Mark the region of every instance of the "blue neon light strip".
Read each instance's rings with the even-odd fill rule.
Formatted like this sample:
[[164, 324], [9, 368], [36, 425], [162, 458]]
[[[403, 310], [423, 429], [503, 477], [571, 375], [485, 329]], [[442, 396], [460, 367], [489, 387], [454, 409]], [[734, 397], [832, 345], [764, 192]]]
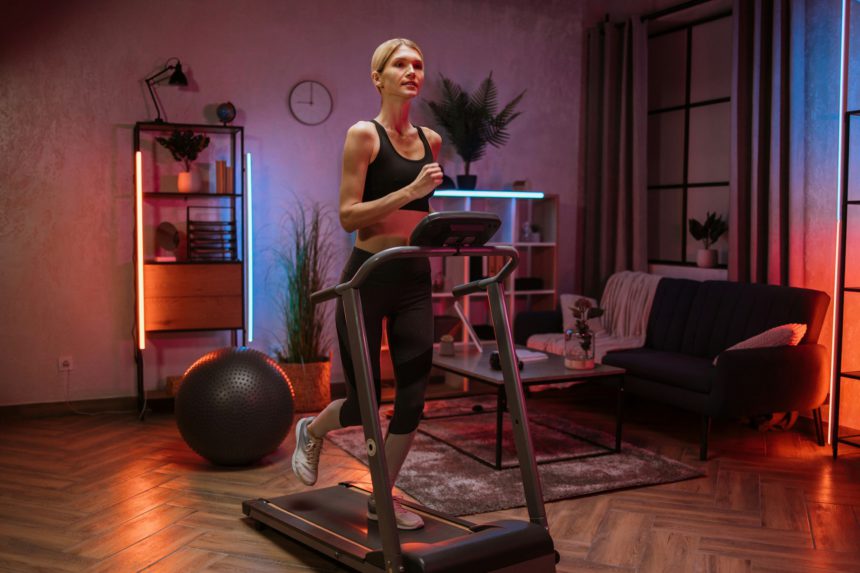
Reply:
[[251, 154], [246, 152], [247, 186], [246, 208], [247, 216], [246, 226], [247, 246], [246, 258], [247, 304], [246, 327], [246, 337], [249, 344], [253, 339], [253, 240], [252, 189], [252, 168]]
[[526, 199], [544, 199], [544, 192], [528, 191], [474, 190], [436, 190], [433, 197], [456, 197], [479, 198], [503, 198]]

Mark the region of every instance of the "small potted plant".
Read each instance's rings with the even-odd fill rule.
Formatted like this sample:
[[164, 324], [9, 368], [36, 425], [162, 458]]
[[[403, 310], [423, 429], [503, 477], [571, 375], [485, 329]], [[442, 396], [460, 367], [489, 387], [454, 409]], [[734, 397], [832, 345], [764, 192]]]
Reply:
[[184, 171], [178, 175], [177, 188], [179, 192], [193, 192], [200, 190], [200, 178], [198, 173], [192, 170], [192, 164], [203, 150], [207, 148], [210, 142], [210, 138], [203, 134], [195, 134], [190, 130], [174, 130], [169, 138], [157, 137], [156, 141], [168, 150], [176, 161], [184, 164]]
[[716, 249], [710, 248], [721, 236], [727, 232], [728, 228], [727, 222], [722, 219], [722, 216], [715, 213], [707, 212], [704, 222], [700, 222], [693, 218], [689, 219], [689, 232], [695, 240], [702, 242], [704, 248], [700, 249], [697, 253], [697, 266], [704, 268], [712, 268], [717, 265], [718, 257], [718, 253]]
[[595, 365], [595, 345], [594, 334], [587, 321], [604, 315], [604, 310], [594, 306], [587, 298], [578, 298], [571, 309], [574, 319], [574, 328], [566, 330], [564, 334], [564, 364], [566, 368], [580, 370], [593, 369]]
[[453, 145], [464, 163], [465, 175], [457, 175], [457, 186], [461, 189], [475, 189], [478, 177], [470, 174], [470, 164], [484, 156], [487, 144], [498, 148], [507, 142], [509, 137], [506, 128], [520, 113], [514, 110], [525, 94], [525, 90], [512, 100], [497, 114], [497, 90], [491, 73], [473, 94], [469, 94], [459, 85], [442, 75], [442, 101], [428, 103], [434, 117], [448, 135], [448, 139]]
[[314, 305], [309, 298], [311, 294], [326, 287], [333, 255], [331, 251], [333, 227], [329, 213], [319, 203], [305, 204], [297, 200], [294, 209], [286, 215], [284, 227], [287, 236], [282, 246], [275, 249], [276, 260], [283, 276], [283, 287], [279, 295], [282, 325], [284, 329], [281, 345], [275, 352], [280, 365], [292, 383], [295, 393], [295, 408], [297, 412], [318, 411], [330, 402], [331, 361], [329, 352], [330, 342], [324, 334], [330, 305]]

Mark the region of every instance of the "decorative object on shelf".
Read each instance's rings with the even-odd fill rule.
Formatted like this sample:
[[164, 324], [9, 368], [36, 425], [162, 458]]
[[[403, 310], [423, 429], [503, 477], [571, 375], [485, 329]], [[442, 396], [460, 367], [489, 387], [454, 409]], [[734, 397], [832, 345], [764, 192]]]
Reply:
[[216, 194], [235, 194], [235, 179], [234, 168], [228, 165], [227, 161], [221, 160], [216, 160], [216, 185], [215, 190]]
[[161, 137], [156, 137], [157, 142], [170, 151], [175, 160], [183, 163], [185, 170], [178, 175], [177, 188], [180, 192], [197, 192], [200, 188], [200, 174], [192, 170], [192, 165], [199, 155], [210, 144], [210, 138], [203, 134], [195, 134], [190, 130], [173, 130], [169, 138]]
[[566, 330], [564, 334], [564, 364], [566, 368], [580, 370], [593, 369], [595, 365], [595, 343], [594, 334], [588, 324], [588, 320], [599, 317], [604, 313], [603, 309], [592, 306], [591, 301], [584, 297], [578, 299], [571, 308], [575, 320], [574, 328]]
[[[188, 80], [183, 71], [182, 66], [178, 58], [170, 58], [165, 64], [164, 68], [148, 77], [144, 80], [151, 96], [156, 110], [157, 115], [154, 122], [159, 123], [164, 122], [158, 100], [155, 93], [153, 86], [162, 81], [166, 77], [168, 72], [172, 72], [168, 79], [168, 85], [187, 86]], [[175, 60], [175, 64], [170, 63]]]
[[157, 249], [165, 252], [168, 254], [156, 254], [156, 262], [161, 262], [176, 261], [181, 241], [181, 235], [177, 228], [170, 222], [164, 221], [157, 226], [155, 236], [155, 242]]
[[331, 114], [333, 107], [333, 100], [330, 92], [322, 83], [311, 80], [305, 80], [296, 84], [290, 92], [288, 99], [289, 109], [296, 120], [303, 124], [311, 126], [323, 123]]
[[334, 226], [330, 212], [318, 203], [307, 204], [297, 199], [292, 210], [286, 215], [284, 227], [287, 236], [282, 246], [274, 250], [277, 262], [283, 274], [283, 287], [279, 296], [282, 323], [284, 330], [280, 348], [276, 349], [277, 358], [295, 388], [296, 411], [303, 412], [319, 410], [330, 402], [330, 342], [325, 334], [329, 305], [313, 305], [310, 300], [310, 294], [327, 286], [331, 267]]
[[216, 114], [219, 119], [225, 126], [234, 120], [236, 116], [236, 109], [232, 102], [228, 101], [219, 105], [216, 109]]
[[722, 216], [707, 211], [705, 221], [702, 223], [693, 218], [689, 218], [689, 231], [695, 240], [702, 242], [704, 247], [697, 252], [697, 266], [704, 268], [712, 268], [717, 265], [718, 257], [718, 253], [716, 249], [710, 248], [721, 236], [727, 232], [728, 228], [727, 222], [722, 219]]
[[196, 261], [237, 261], [237, 234], [236, 223], [232, 217], [231, 209], [227, 207], [189, 206], [187, 210], [188, 240], [188, 259]]
[[521, 227], [521, 236], [520, 238], [521, 242], [541, 242], [542, 236], [538, 225], [528, 222], [524, 222]]
[[457, 175], [457, 184], [459, 189], [475, 189], [478, 177], [470, 174], [470, 164], [483, 157], [488, 143], [497, 148], [507, 143], [509, 136], [505, 128], [521, 113], [514, 111], [526, 92], [524, 91], [514, 98], [497, 115], [497, 90], [491, 73], [472, 94], [465, 93], [463, 88], [442, 75], [442, 101], [428, 103], [436, 119], [448, 135], [450, 141], [465, 164], [465, 175]]

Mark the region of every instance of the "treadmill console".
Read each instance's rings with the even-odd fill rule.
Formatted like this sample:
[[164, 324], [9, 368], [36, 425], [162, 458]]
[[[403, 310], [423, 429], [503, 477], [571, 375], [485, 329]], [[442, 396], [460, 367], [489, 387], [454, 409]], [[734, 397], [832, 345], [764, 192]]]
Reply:
[[432, 212], [419, 222], [412, 234], [409, 242], [410, 246], [462, 248], [482, 246], [490, 240], [501, 225], [501, 219], [495, 214], [491, 213], [467, 211]]

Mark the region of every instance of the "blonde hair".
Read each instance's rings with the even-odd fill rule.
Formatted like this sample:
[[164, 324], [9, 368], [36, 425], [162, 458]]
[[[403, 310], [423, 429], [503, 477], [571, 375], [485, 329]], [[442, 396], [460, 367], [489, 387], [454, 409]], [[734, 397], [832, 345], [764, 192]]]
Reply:
[[375, 49], [371, 59], [371, 73], [376, 72], [381, 73], [389, 60], [396, 50], [401, 46], [405, 46], [414, 50], [420, 55], [423, 61], [423, 53], [419, 46], [414, 41], [404, 38], [396, 38], [385, 41]]

